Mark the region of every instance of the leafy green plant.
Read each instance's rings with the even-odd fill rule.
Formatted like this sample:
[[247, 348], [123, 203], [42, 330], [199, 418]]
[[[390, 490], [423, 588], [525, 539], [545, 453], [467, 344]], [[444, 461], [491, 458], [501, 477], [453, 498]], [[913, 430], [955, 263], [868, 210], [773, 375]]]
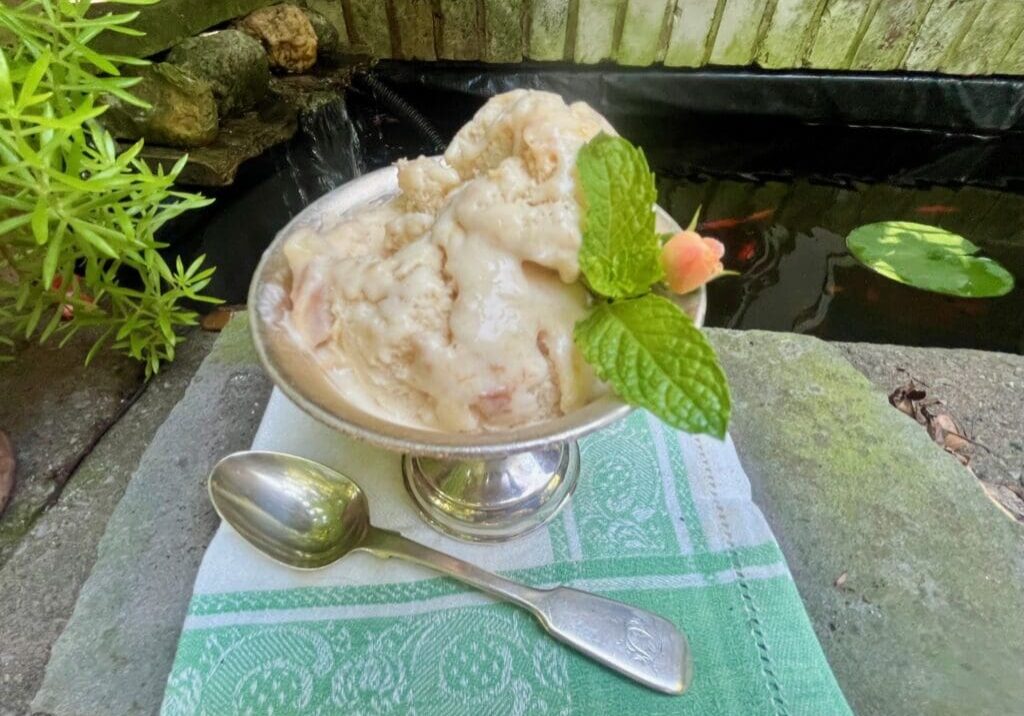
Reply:
[[[175, 329], [196, 323], [196, 313], [181, 306], [184, 300], [215, 301], [201, 295], [214, 269], [202, 269], [202, 256], [190, 266], [169, 266], [157, 250], [166, 247], [155, 239], [156, 231], [174, 217], [210, 202], [201, 196], [174, 190], [174, 181], [184, 165], [184, 157], [170, 172], [152, 171], [139, 157], [142, 141], [121, 152], [97, 119], [105, 109], [100, 100], [107, 95], [144, 107], [128, 90], [138, 79], [121, 75], [121, 66], [146, 64], [137, 58], [103, 55], [88, 46], [102, 32], [140, 34], [126, 26], [138, 15], [134, 12], [87, 17], [89, 1], [25, 0], [13, 8], [0, 3], [0, 315], [0, 343], [9, 351], [17, 337], [46, 339], [59, 334], [63, 344], [80, 329], [90, 327], [99, 335], [86, 361], [107, 344], [145, 363], [147, 375], [155, 373], [163, 362], [171, 360], [181, 337]], [[120, 4], [150, 5], [157, 0], [118, 0]]]
[[656, 231], [653, 207], [656, 196], [654, 178], [641, 151], [622, 138], [600, 134], [582, 148], [577, 158], [578, 182], [584, 199], [583, 238], [579, 255], [580, 268], [595, 300], [591, 313], [575, 326], [574, 341], [584, 358], [623, 400], [648, 410], [676, 428], [694, 433], [706, 433], [722, 438], [727, 430], [731, 409], [731, 398], [726, 378], [711, 344], [675, 302], [652, 291], [666, 275], [661, 262], [662, 238]]
[[1002, 296], [1014, 289], [1013, 275], [991, 258], [975, 256], [981, 249], [965, 238], [937, 227], [918, 223], [890, 221], [870, 224], [854, 229], [847, 238], [847, 245], [853, 255], [867, 267], [888, 278], [921, 289], [961, 297], [976, 298]]

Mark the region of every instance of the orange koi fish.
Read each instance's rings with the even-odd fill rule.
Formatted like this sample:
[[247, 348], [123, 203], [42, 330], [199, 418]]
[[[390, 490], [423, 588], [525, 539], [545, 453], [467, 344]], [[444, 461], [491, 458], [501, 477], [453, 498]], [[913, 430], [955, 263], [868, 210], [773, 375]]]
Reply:
[[713, 230], [730, 229], [745, 224], [769, 219], [774, 215], [775, 209], [763, 209], [755, 212], [745, 217], [739, 218], [726, 218], [702, 222], [697, 228], [701, 230]]
[[925, 205], [916, 207], [914, 211], [919, 214], [929, 216], [935, 216], [956, 213], [960, 210], [959, 209], [951, 206], [940, 204], [933, 205]]

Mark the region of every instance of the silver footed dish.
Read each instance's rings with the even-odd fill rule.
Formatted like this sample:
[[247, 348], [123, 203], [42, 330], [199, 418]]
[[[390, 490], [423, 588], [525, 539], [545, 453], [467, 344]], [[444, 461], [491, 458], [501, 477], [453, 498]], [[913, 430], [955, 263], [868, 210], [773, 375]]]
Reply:
[[[610, 393], [567, 415], [514, 429], [482, 433], [440, 432], [389, 421], [345, 400], [313, 358], [293, 338], [282, 322], [290, 305], [291, 271], [282, 250], [286, 241], [299, 228], [318, 228], [326, 221], [366, 205], [389, 199], [398, 192], [396, 168], [391, 166], [368, 173], [329, 192], [302, 211], [280, 231], [265, 252], [253, 276], [248, 299], [252, 337], [260, 361], [275, 385], [299, 408], [322, 423], [342, 433], [403, 455], [403, 473], [409, 494], [425, 519], [441, 531], [471, 541], [502, 541], [522, 535], [550, 520], [571, 496], [579, 471], [577, 440], [628, 415], [632, 407]], [[676, 299], [697, 325], [702, 325], [708, 302], [703, 288]], [[656, 207], [658, 231], [677, 232], [681, 228], [666, 212]]]

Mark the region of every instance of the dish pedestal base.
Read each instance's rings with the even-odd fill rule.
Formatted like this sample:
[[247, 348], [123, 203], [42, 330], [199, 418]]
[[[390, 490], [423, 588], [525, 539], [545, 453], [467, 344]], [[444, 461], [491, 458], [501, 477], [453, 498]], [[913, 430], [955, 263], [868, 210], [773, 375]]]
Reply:
[[552, 519], [567, 502], [575, 488], [579, 474], [580, 455], [576, 442], [570, 441], [535, 451], [519, 453], [492, 459], [462, 460], [443, 460], [407, 455], [403, 456], [403, 473], [406, 489], [425, 520], [440, 531], [463, 540], [478, 542], [499, 542], [514, 539], [536, 529]]

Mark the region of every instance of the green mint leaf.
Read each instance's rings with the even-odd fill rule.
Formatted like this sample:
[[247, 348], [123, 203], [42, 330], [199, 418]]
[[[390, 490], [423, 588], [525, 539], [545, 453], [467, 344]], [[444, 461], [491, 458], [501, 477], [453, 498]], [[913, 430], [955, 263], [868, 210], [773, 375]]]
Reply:
[[600, 304], [575, 327], [575, 344], [600, 378], [610, 384], [619, 396], [629, 403], [647, 409], [672, 426], [690, 433], [706, 433], [722, 438], [728, 425], [731, 401], [727, 381], [714, 352], [705, 337], [684, 312], [671, 301], [658, 295], [649, 294], [639, 298]]
[[587, 282], [594, 293], [613, 298], [631, 297], [647, 292], [651, 285], [664, 278], [660, 258], [660, 243], [655, 232], [655, 217], [653, 208], [656, 197], [654, 179], [642, 151], [621, 138], [601, 133], [582, 148], [577, 156], [577, 168], [584, 209], [582, 223], [583, 240], [579, 254], [579, 265]]

